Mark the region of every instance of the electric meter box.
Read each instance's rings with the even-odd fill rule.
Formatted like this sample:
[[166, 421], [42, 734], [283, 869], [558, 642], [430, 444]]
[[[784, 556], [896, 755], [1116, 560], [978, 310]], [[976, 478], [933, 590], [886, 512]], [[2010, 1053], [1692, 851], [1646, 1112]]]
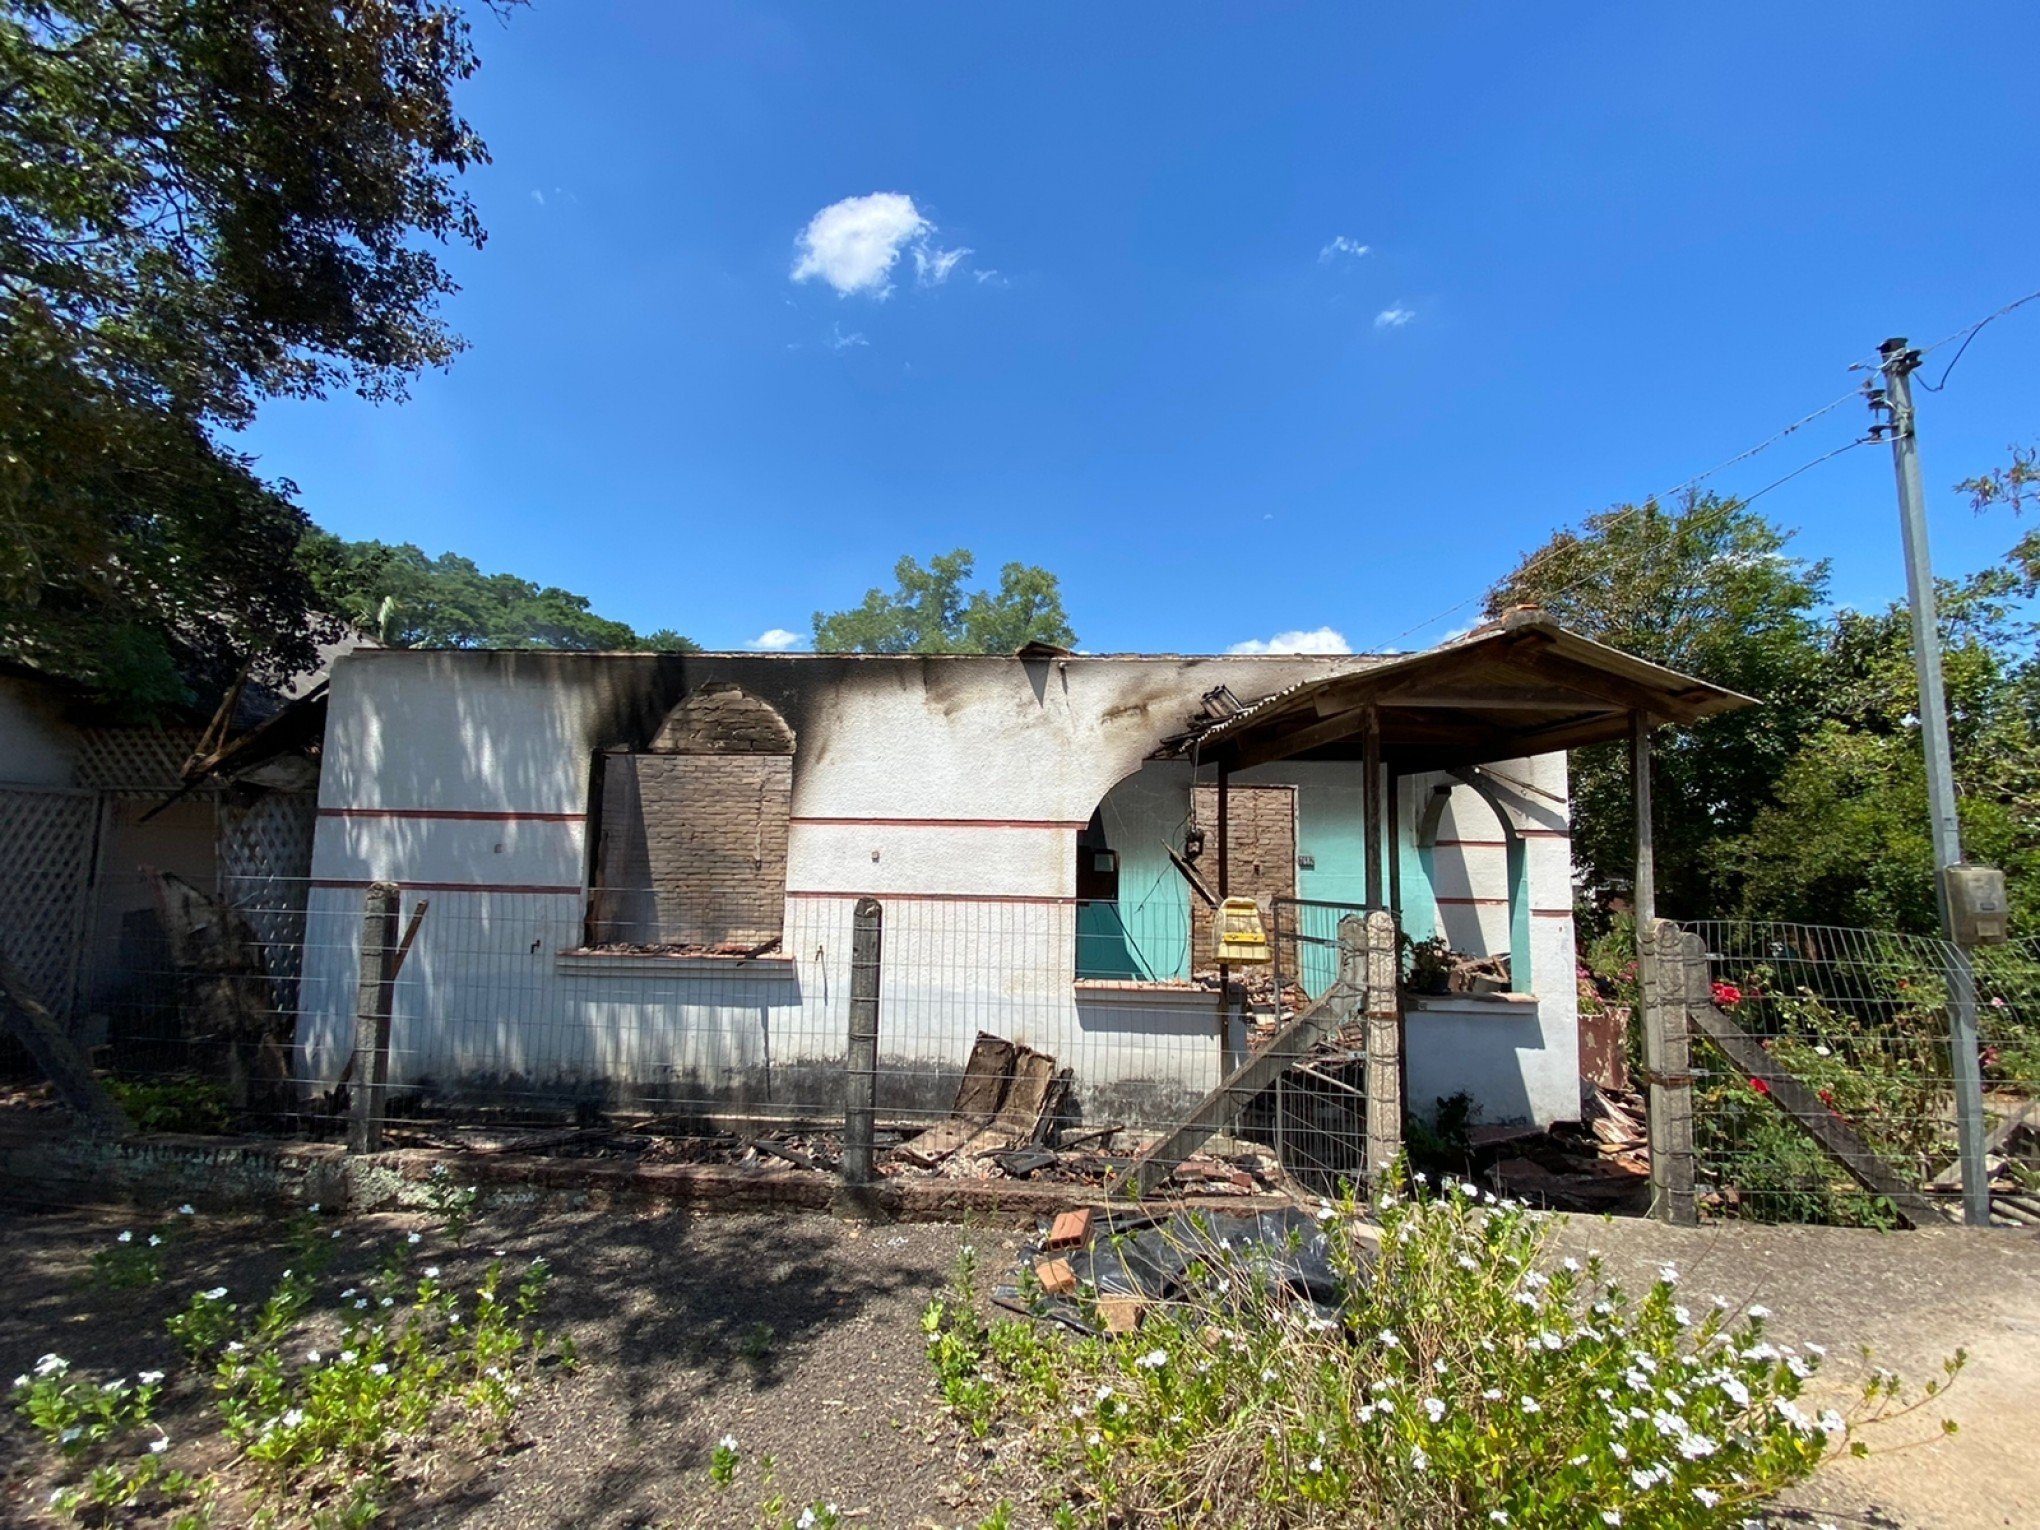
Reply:
[[1955, 942], [1961, 946], [2001, 945], [2008, 940], [2008, 903], [2004, 873], [2001, 869], [1960, 863], [1943, 871], [1945, 895]]

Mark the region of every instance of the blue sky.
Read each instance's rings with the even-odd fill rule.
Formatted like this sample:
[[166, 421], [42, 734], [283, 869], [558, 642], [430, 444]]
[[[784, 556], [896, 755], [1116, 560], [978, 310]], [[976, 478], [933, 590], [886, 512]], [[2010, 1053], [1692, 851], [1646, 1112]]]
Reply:
[[[484, 66], [461, 100], [495, 156], [469, 183], [491, 233], [485, 250], [452, 255], [463, 289], [448, 314], [473, 348], [400, 407], [343, 399], [271, 406], [241, 444], [340, 534], [408, 541], [589, 594], [602, 614], [735, 648], [857, 600], [899, 556], [970, 547], [984, 572], [1015, 558], [1056, 570], [1085, 648], [1198, 652], [1329, 627], [1357, 649], [1422, 645], [1463, 624], [1482, 589], [1559, 524], [1682, 482], [1854, 386], [1848, 367], [1891, 333], [1926, 343], [2039, 286], [2040, 8], [2032, 5], [671, 5], [542, 0], [504, 26], [477, 19]], [[2040, 302], [1986, 329], [1920, 422], [1938, 570], [1961, 573], [1998, 556], [2017, 528], [1972, 515], [1948, 485], [2040, 435]], [[1875, 605], [1903, 591], [1888, 453], [1857, 449], [1766, 497], [1808, 555], [1833, 558], [1838, 599]], [[1853, 401], [1709, 486], [1746, 493], [1861, 433], [1868, 414]]]

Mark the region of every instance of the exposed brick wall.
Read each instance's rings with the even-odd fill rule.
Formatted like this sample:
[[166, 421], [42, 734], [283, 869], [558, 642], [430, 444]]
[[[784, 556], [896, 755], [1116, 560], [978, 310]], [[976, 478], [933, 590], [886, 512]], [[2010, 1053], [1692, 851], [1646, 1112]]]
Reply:
[[588, 938], [597, 943], [755, 946], [780, 935], [784, 904], [791, 799], [793, 734], [774, 709], [732, 684], [709, 684], [674, 708], [654, 738], [650, 752], [604, 754], [596, 882]]
[[791, 730], [772, 706], [728, 682], [710, 682], [682, 701], [666, 718], [648, 748], [655, 753], [710, 754], [792, 754], [795, 740]]
[[[1230, 896], [1252, 896], [1261, 906], [1264, 923], [1273, 935], [1270, 901], [1275, 896], [1292, 897], [1296, 894], [1296, 795], [1294, 787], [1232, 785], [1228, 792], [1228, 852]], [[1218, 795], [1214, 784], [1199, 784], [1192, 789], [1195, 820], [1205, 833], [1205, 848], [1195, 867], [1201, 879], [1215, 895], [1219, 888]], [[1213, 966], [1211, 912], [1200, 899], [1192, 898], [1192, 966], [1195, 971]]]

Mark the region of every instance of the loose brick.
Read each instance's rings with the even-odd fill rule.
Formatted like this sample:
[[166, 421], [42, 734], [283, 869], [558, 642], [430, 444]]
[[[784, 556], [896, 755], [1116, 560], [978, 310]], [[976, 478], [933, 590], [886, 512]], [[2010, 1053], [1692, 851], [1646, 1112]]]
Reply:
[[1059, 1214], [1052, 1224], [1044, 1246], [1049, 1249], [1081, 1247], [1089, 1240], [1090, 1212], [1087, 1207]]
[[1078, 1288], [1078, 1281], [1074, 1269], [1066, 1259], [1039, 1260], [1035, 1266], [1035, 1274], [1044, 1291], [1052, 1295], [1072, 1295]]
[[1141, 1298], [1126, 1296], [1111, 1296], [1098, 1299], [1098, 1312], [1109, 1334], [1125, 1334], [1133, 1332], [1140, 1324], [1145, 1305]]

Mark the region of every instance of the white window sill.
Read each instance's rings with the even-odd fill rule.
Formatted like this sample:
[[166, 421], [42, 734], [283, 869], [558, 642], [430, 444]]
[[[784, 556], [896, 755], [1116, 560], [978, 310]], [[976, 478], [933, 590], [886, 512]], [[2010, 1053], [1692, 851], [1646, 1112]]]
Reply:
[[1513, 992], [1461, 993], [1439, 995], [1415, 994], [1406, 991], [1403, 996], [1406, 1010], [1412, 1012], [1426, 1011], [1447, 1012], [1470, 1010], [1489, 1010], [1498, 1012], [1537, 1006], [1539, 1002], [1537, 995]]
[[726, 978], [734, 976], [772, 980], [793, 980], [797, 975], [796, 959], [777, 953], [753, 957], [736, 955], [630, 953], [573, 950], [556, 953], [555, 971], [575, 975]]

